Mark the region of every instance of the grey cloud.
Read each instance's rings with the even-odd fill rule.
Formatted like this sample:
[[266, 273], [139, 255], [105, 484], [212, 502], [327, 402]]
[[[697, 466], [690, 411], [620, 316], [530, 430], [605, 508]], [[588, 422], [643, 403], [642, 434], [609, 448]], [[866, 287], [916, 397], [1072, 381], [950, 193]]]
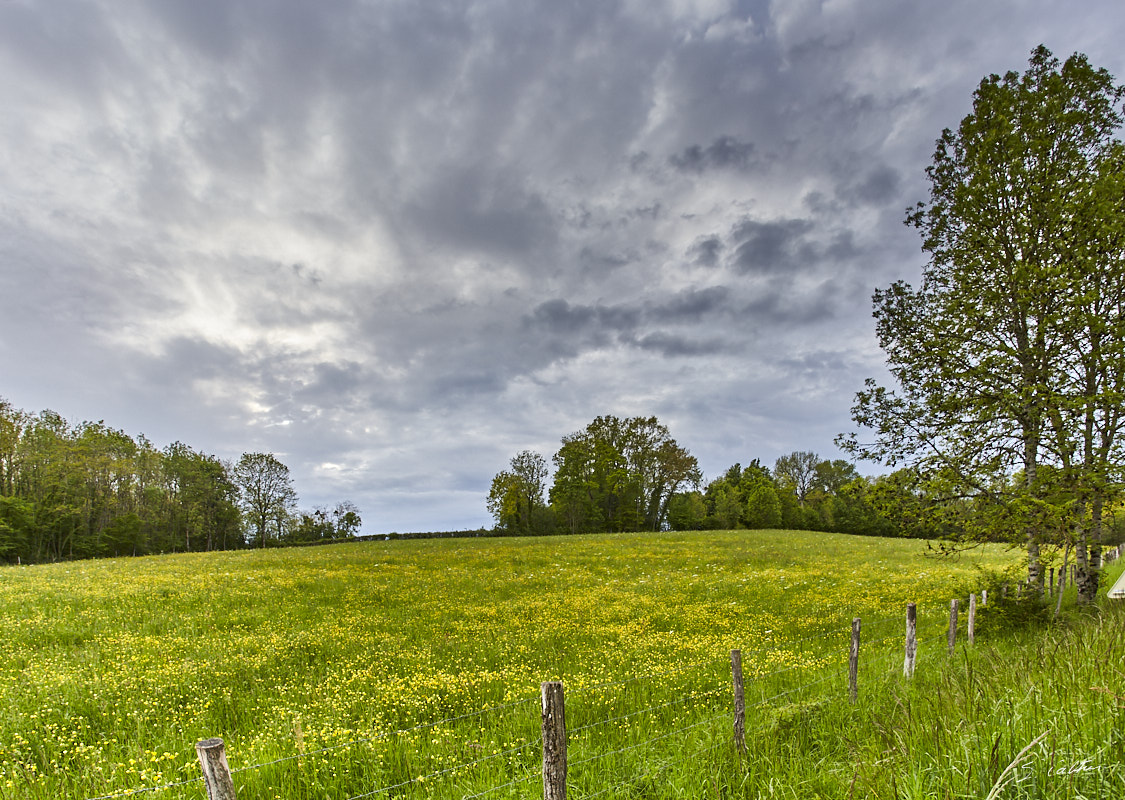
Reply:
[[657, 320], [688, 323], [698, 321], [706, 317], [728, 309], [731, 291], [728, 287], [720, 285], [697, 289], [690, 289], [676, 294], [654, 308], [649, 316]]
[[676, 169], [687, 172], [701, 173], [708, 169], [726, 169], [745, 170], [752, 166], [755, 146], [752, 142], [741, 142], [730, 136], [720, 136], [705, 148], [697, 144], [689, 146], [681, 152], [670, 157], [669, 161]]
[[797, 292], [789, 281], [773, 280], [759, 287], [751, 300], [744, 305], [742, 313], [755, 322], [764, 322], [774, 326], [790, 327], [820, 323], [836, 317], [843, 297], [839, 286], [833, 281], [827, 281], [812, 289]]
[[719, 339], [699, 340], [662, 331], [658, 331], [636, 338], [630, 337], [626, 339], [628, 343], [642, 350], [656, 352], [666, 358], [685, 357], [696, 357], [714, 355], [723, 352], [729, 348]]
[[634, 329], [639, 322], [640, 314], [638, 310], [620, 306], [596, 306], [572, 305], [562, 298], [541, 303], [529, 317], [525, 317], [524, 322], [525, 327], [538, 327], [553, 333], [576, 333], [595, 327], [600, 330], [625, 331]]
[[897, 199], [901, 190], [902, 180], [900, 173], [890, 165], [882, 164], [869, 170], [857, 181], [839, 190], [840, 196], [846, 200], [870, 205], [881, 206]]
[[738, 224], [732, 234], [734, 242], [734, 266], [740, 273], [773, 273], [789, 271], [802, 265], [810, 256], [811, 244], [807, 236], [814, 226], [809, 220], [793, 219], [765, 222], [747, 219]]
[[243, 43], [242, 34], [235, 18], [241, 10], [238, 4], [216, 0], [193, 0], [187, 3], [180, 0], [155, 0], [149, 7], [153, 14], [167, 26], [174, 39], [197, 49], [210, 58], [226, 59], [235, 56]]
[[704, 266], [715, 266], [724, 247], [721, 237], [715, 235], [698, 238], [688, 249], [687, 255], [694, 263]]
[[320, 363], [314, 365], [312, 379], [304, 386], [299, 389], [296, 396], [306, 402], [313, 402], [323, 407], [329, 407], [339, 405], [357, 392], [363, 386], [365, 379], [363, 366], [355, 362], [345, 362], [340, 364]]
[[16, 65], [26, 74], [48, 84], [50, 93], [62, 93], [70, 99], [94, 107], [99, 103], [105, 90], [114, 83], [115, 74], [128, 62], [120, 42], [102, 14], [92, 4], [72, 1], [55, 3], [46, 11], [36, 4], [0, 3], [0, 59]]
[[466, 167], [454, 167], [434, 173], [432, 182], [421, 195], [405, 207], [405, 215], [418, 237], [442, 236], [445, 246], [463, 251], [479, 251], [506, 254], [524, 254], [550, 245], [556, 234], [552, 211], [540, 197], [523, 185], [517, 176], [508, 172], [485, 171], [480, 164]]

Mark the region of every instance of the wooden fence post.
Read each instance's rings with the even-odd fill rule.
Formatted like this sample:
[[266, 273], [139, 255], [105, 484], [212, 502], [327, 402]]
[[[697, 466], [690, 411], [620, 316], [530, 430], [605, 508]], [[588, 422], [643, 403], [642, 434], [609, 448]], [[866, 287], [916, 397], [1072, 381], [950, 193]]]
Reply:
[[560, 681], [542, 682], [541, 690], [542, 702], [543, 779], [543, 800], [566, 800], [567, 746], [565, 719], [565, 703], [563, 685]]
[[987, 589], [982, 589], [981, 594], [981, 606], [987, 606], [988, 600], [988, 594]]
[[732, 680], [734, 699], [734, 718], [733, 722], [734, 742], [740, 753], [745, 751], [745, 710], [744, 689], [741, 656], [741, 651], [736, 649], [731, 651]]
[[971, 647], [975, 642], [975, 624], [977, 608], [977, 594], [971, 594], [969, 600], [969, 606], [967, 626], [967, 634], [968, 642]]
[[852, 625], [851, 640], [849, 658], [849, 697], [852, 704], [856, 702], [858, 694], [858, 661], [859, 655], [861, 622], [860, 618], [854, 618]]
[[951, 601], [950, 610], [950, 618], [948, 635], [947, 639], [948, 645], [948, 652], [951, 653], [954, 651], [956, 638], [958, 618], [959, 600], [955, 598]]
[[904, 670], [904, 676], [908, 678], [913, 677], [914, 672], [917, 646], [916, 623], [917, 614], [916, 605], [913, 601], [907, 604], [906, 619], [906, 636]]
[[195, 747], [201, 766], [208, 800], [237, 800], [225, 752], [223, 739], [219, 738], [210, 738], [196, 743]]

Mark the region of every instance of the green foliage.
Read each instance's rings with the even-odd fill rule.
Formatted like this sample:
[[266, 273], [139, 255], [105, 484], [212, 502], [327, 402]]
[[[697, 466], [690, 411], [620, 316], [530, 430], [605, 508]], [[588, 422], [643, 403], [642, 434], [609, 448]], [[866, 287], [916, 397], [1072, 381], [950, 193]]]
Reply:
[[675, 493], [669, 501], [668, 523], [671, 529], [677, 531], [687, 531], [702, 530], [706, 528], [708, 514], [706, 505], [702, 493], [697, 490], [693, 490], [689, 492]]
[[597, 418], [584, 429], [563, 438], [561, 449], [552, 457], [557, 471], [550, 492], [550, 504], [563, 531], [570, 532], [659, 530], [666, 526], [671, 498], [684, 487], [697, 485], [701, 477], [697, 461], [670, 436], [669, 430], [654, 417], [636, 417], [624, 420], [611, 416]]
[[[1008, 531], [1026, 541], [1029, 579], [1041, 583], [1039, 548], [1044, 544], [1076, 541], [1087, 602], [1096, 594], [1102, 511], [1119, 476], [1122, 391], [1125, 385], [1125, 148], [1117, 138], [1125, 89], [1077, 53], [1061, 63], [1042, 45], [1033, 51], [1026, 72], [985, 77], [974, 94], [973, 110], [956, 129], [942, 132], [929, 168], [930, 198], [908, 215], [907, 222], [919, 230], [928, 260], [920, 289], [899, 281], [873, 297], [879, 340], [898, 388], [893, 391], [868, 381], [853, 410], [854, 422], [874, 435], [864, 444], [854, 434], [840, 442], [854, 456], [912, 467], [929, 486], [924, 494], [947, 497], [955, 519], [969, 506], [1018, 504], [1023, 525]], [[1069, 526], [1044, 525], [1044, 518], [1069, 516]], [[993, 538], [997, 529], [968, 527], [967, 532]]]
[[294, 513], [297, 499], [288, 468], [271, 453], [247, 453], [242, 456], [234, 468], [232, 477], [239, 491], [239, 501], [247, 524], [257, 545], [264, 548], [270, 540], [277, 541], [282, 539]]
[[358, 533], [362, 522], [358, 508], [348, 500], [337, 504], [332, 510], [319, 508], [299, 513], [284, 536], [286, 542], [297, 544], [354, 539]]
[[[50, 410], [32, 416], [0, 398], [0, 561], [28, 563], [94, 557], [237, 548], [245, 545], [239, 489], [229, 468], [220, 460], [177, 441], [160, 452], [143, 436], [134, 438], [101, 422], [87, 422], [74, 426]], [[256, 539], [277, 542], [303, 538], [311, 529], [305, 525], [299, 534], [289, 530], [295, 496], [290, 484], [283, 484], [273, 506], [266, 502], [251, 514], [251, 504], [246, 505], [247, 519], [252, 525]], [[361, 526], [357, 508], [345, 501], [330, 512], [333, 539], [354, 536]], [[248, 504], [250, 471], [247, 465], [259, 462], [288, 478], [288, 469], [270, 456], [249, 453], [242, 460], [243, 502]]]
[[545, 459], [538, 453], [523, 451], [511, 459], [509, 471], [502, 471], [494, 477], [487, 502], [487, 508], [496, 520], [496, 531], [512, 535], [542, 535], [554, 532], [554, 521], [552, 512], [547, 508], [544, 497], [546, 479], [548, 471]]

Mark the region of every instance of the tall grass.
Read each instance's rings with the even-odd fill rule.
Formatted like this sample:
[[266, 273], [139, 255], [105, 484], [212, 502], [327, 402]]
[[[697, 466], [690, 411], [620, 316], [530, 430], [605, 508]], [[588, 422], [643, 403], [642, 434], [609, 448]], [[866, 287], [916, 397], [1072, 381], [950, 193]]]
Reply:
[[[945, 655], [947, 602], [1013, 561], [999, 550], [955, 562], [935, 561], [915, 542], [789, 532], [709, 533], [376, 543], [282, 551], [203, 554], [8, 569], [0, 573], [0, 692], [0, 797], [90, 797], [196, 779], [195, 740], [223, 736], [240, 798], [533, 797], [539, 792], [538, 684], [558, 677], [567, 687], [571, 796], [628, 797], [987, 797], [1062, 797], [1058, 779], [1091, 797], [1120, 780], [1120, 740], [1107, 746], [1106, 729], [1120, 730], [1120, 647], [1109, 634], [1122, 623], [1118, 608], [1042, 632], [995, 625], [976, 647]], [[747, 676], [748, 751], [740, 755], [731, 745], [729, 650], [741, 647]], [[902, 608], [908, 599], [920, 602], [921, 659], [913, 682], [901, 678]], [[852, 616], [865, 619], [860, 703], [847, 704], [845, 659]], [[163, 798], [201, 797], [198, 782], [162, 790]], [[1047, 729], [1048, 736], [1000, 779], [1021, 749]]]

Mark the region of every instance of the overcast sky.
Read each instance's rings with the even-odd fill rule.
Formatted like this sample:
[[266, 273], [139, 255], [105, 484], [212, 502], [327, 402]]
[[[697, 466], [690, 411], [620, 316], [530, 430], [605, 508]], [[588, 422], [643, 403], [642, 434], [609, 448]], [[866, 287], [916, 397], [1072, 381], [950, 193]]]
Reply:
[[335, 0], [0, 0], [0, 396], [28, 412], [51, 408], [72, 421], [99, 420], [164, 446], [176, 440], [224, 458], [271, 451], [290, 467], [304, 508], [350, 499], [361, 508], [367, 533], [490, 526], [484, 502], [492, 478], [521, 449], [553, 455], [561, 438], [603, 414], [658, 416], [712, 479], [731, 465], [807, 449], [835, 459], [833, 437], [850, 428], [849, 408], [865, 377], [884, 375], [870, 315], [872, 291], [897, 279], [916, 280], [923, 261], [918, 235], [903, 225], [904, 208], [926, 197], [925, 173], [937, 135], [969, 112], [973, 88], [989, 73], [1023, 69], [1039, 42], [1063, 58], [1077, 50], [1125, 81], [1125, 6], [1120, 1], [954, 0], [950, 2], [650, 0], [553, 1]]

